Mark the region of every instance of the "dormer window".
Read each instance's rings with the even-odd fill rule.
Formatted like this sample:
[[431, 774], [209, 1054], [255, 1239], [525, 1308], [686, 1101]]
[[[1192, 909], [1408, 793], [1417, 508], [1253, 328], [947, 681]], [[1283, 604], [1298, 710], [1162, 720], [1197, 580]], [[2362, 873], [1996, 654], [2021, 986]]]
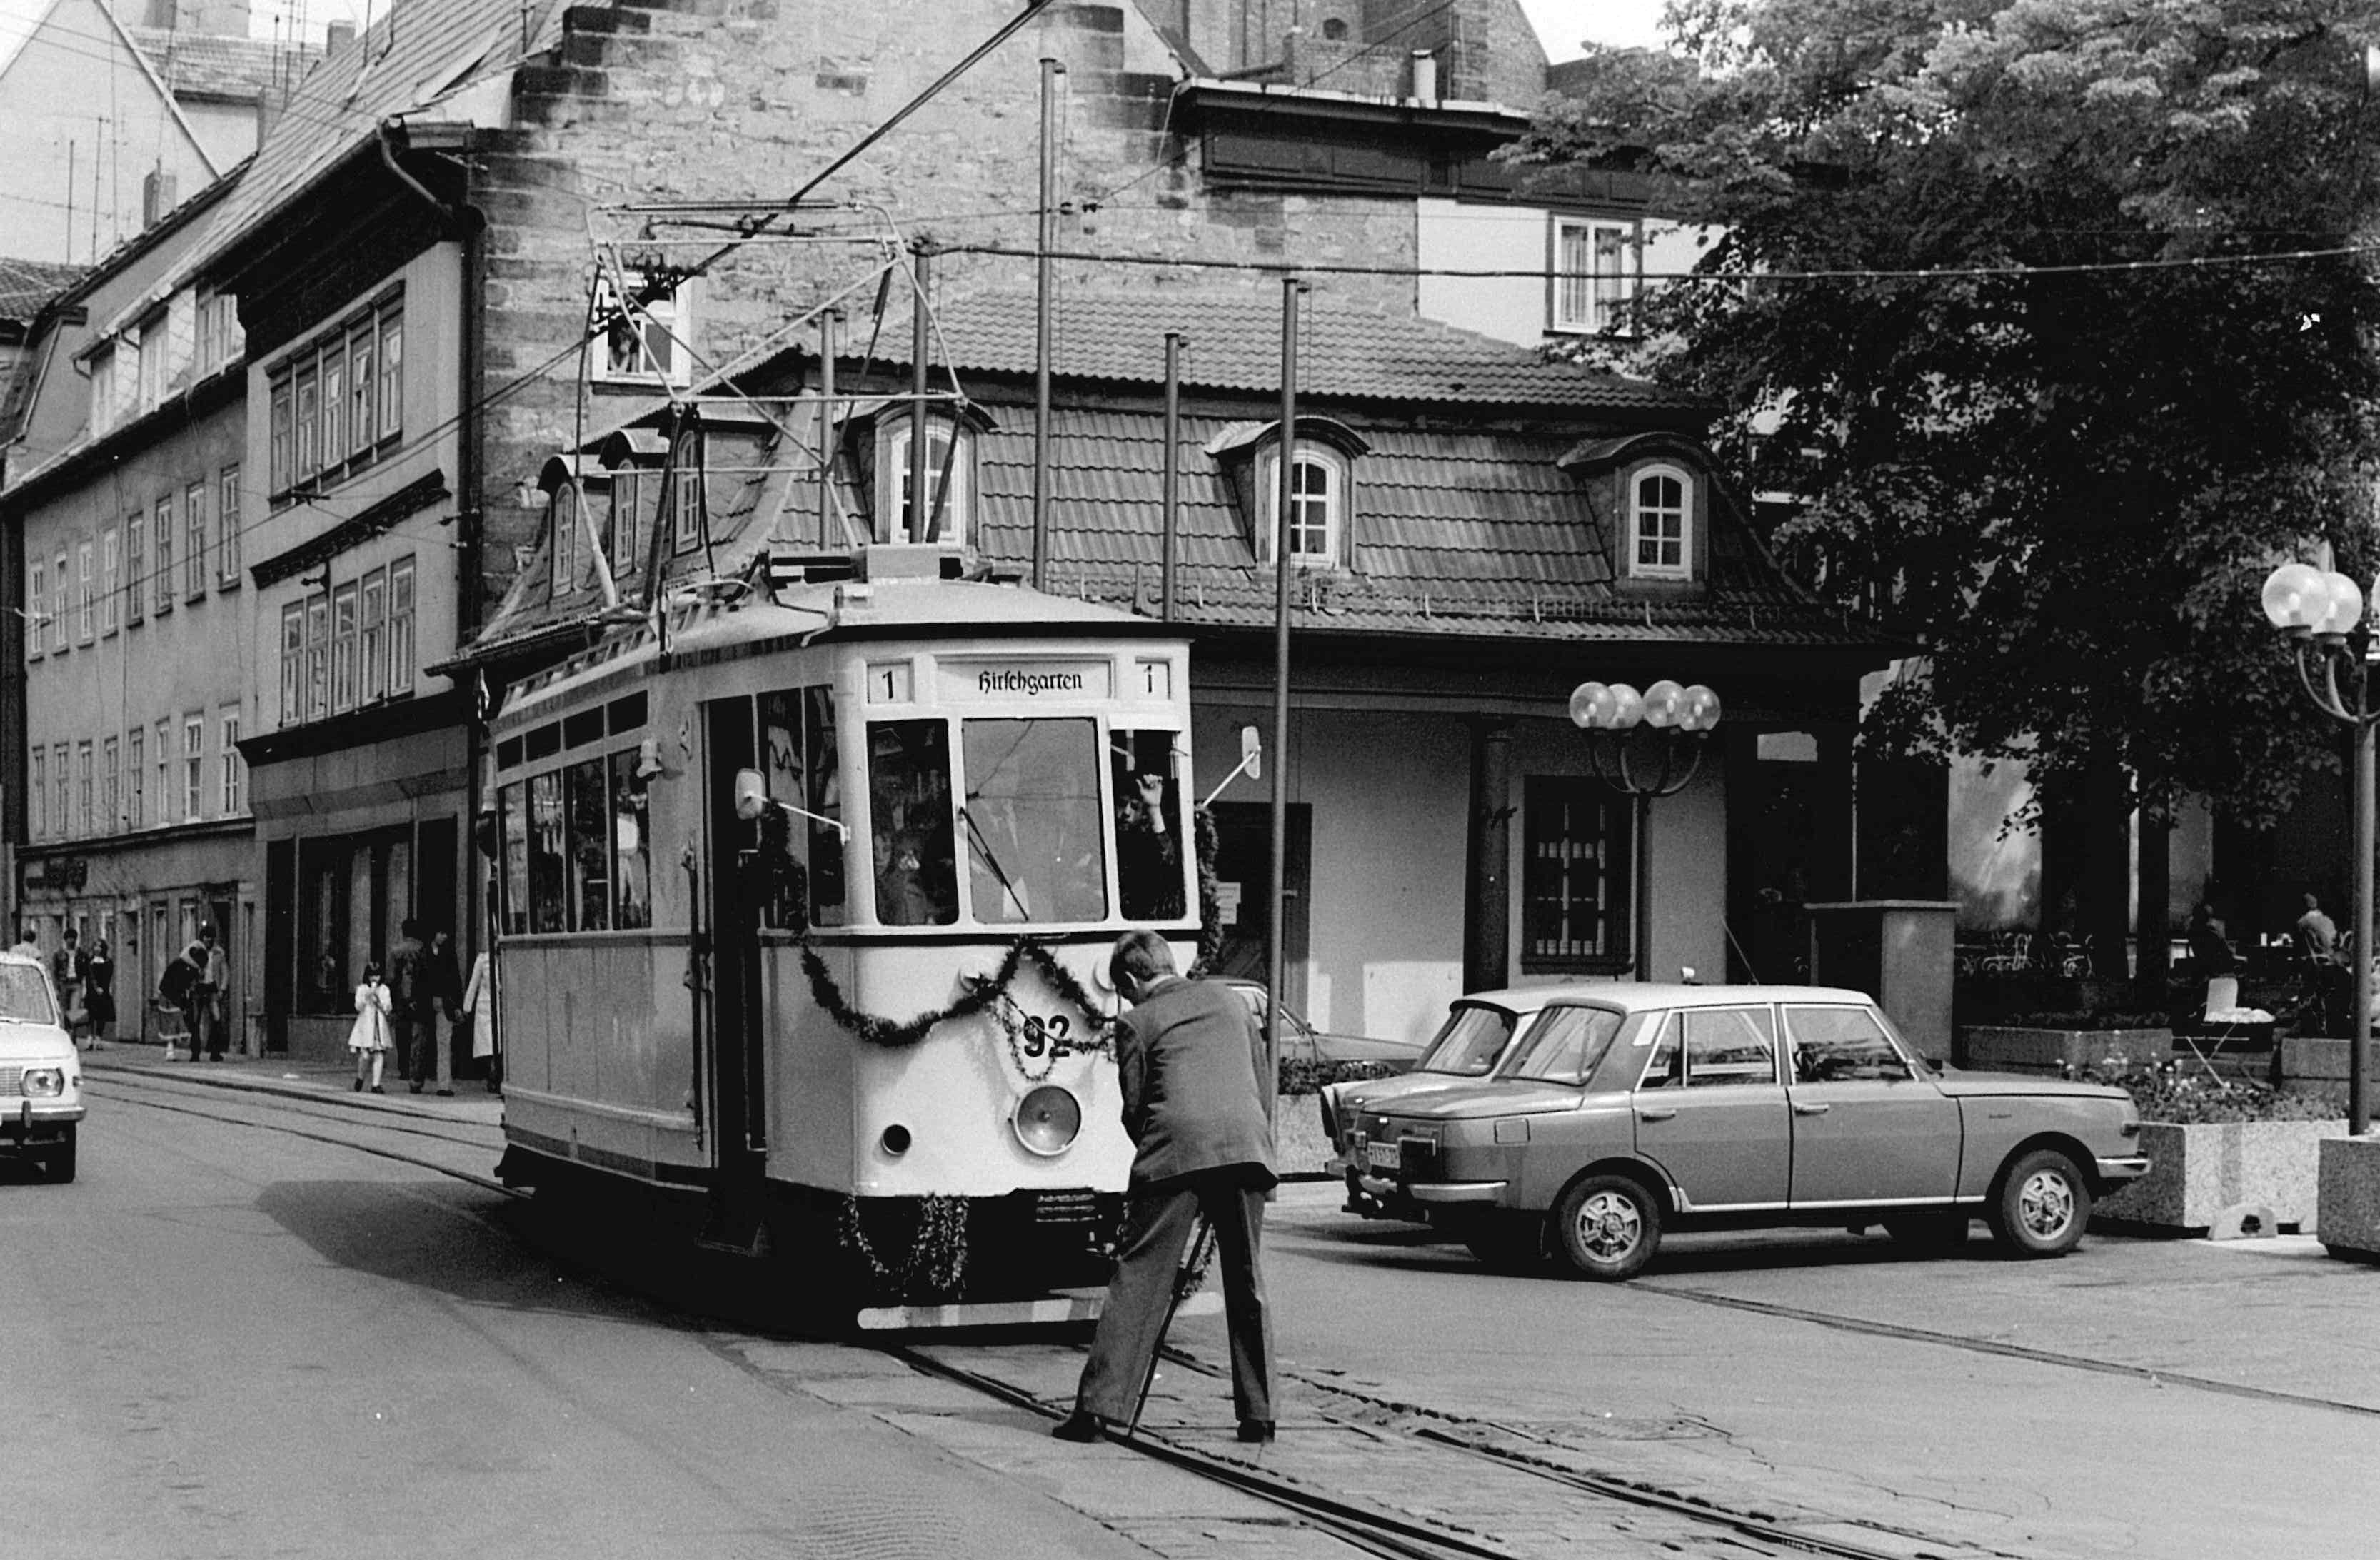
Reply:
[[[1349, 481], [1346, 457], [1322, 447], [1302, 443], [1295, 451], [1290, 476], [1289, 554], [1293, 565], [1303, 567], [1336, 567], [1342, 560]], [[1264, 520], [1259, 555], [1265, 564], [1272, 563], [1281, 535], [1279, 453], [1269, 453], [1257, 463]]]
[[924, 504], [913, 503], [911, 450], [913, 417], [905, 412], [889, 412], [879, 418], [875, 429], [873, 486], [874, 540], [884, 543], [939, 543], [959, 547], [971, 544], [977, 453], [977, 430], [968, 425], [929, 414], [924, 422], [926, 441]]
[[1641, 467], [1629, 478], [1627, 510], [1628, 569], [1633, 577], [1683, 580], [1692, 579], [1694, 549], [1693, 524], [1694, 492], [1693, 477], [1678, 466], [1663, 465]]

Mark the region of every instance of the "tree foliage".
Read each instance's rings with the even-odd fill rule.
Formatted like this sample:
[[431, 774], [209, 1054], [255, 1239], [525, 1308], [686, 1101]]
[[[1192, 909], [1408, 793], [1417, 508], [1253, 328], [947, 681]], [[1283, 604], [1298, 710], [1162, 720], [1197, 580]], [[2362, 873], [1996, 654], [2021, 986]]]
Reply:
[[1550, 101], [1517, 154], [1529, 163], [1633, 165], [1655, 177], [1660, 208], [1709, 235], [1694, 278], [1645, 289], [1636, 340], [1593, 343], [1590, 351], [1742, 411], [1718, 437], [1752, 486], [1806, 500], [1771, 540], [1807, 580], [1928, 645], [1927, 675], [1902, 682], [1873, 713], [1864, 741], [1889, 751], [2022, 757], [2052, 784], [2095, 765], [2121, 764], [2153, 805], [2197, 790], [2245, 817], [2272, 817], [2336, 744], [2312, 715], [2254, 599], [2269, 567], [2325, 539], [2360, 578], [2374, 559], [2374, 277], [2356, 239], [2372, 233], [2380, 109], [2363, 74], [2380, 8], [2303, 0], [1678, 0], [1670, 15], [1681, 54], [1617, 50], [1593, 56], [1574, 97]]

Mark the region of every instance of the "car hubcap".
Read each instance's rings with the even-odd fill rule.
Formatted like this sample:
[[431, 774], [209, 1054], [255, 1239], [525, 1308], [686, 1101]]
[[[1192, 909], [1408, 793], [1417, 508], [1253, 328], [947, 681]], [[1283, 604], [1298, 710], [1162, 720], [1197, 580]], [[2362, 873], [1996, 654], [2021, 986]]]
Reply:
[[1609, 1192], [1593, 1195], [1582, 1203], [1577, 1222], [1581, 1247], [1601, 1261], [1617, 1261], [1626, 1256], [1642, 1238], [1642, 1221], [1637, 1208], [1628, 1198]]
[[2052, 1172], [2039, 1172], [2028, 1178], [2020, 1191], [2019, 1215], [2025, 1229], [2036, 1238], [2046, 1240], [2059, 1236], [2074, 1217], [2073, 1191], [2064, 1177]]

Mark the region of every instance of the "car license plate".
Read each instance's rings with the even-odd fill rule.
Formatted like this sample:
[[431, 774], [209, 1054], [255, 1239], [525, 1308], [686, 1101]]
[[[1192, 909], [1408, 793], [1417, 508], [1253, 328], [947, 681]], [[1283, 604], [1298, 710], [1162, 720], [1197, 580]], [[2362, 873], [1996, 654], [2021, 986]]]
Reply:
[[1376, 1171], [1396, 1171], [1402, 1167], [1402, 1146], [1395, 1143], [1373, 1143], [1366, 1145], [1366, 1151], [1367, 1163], [1370, 1168]]

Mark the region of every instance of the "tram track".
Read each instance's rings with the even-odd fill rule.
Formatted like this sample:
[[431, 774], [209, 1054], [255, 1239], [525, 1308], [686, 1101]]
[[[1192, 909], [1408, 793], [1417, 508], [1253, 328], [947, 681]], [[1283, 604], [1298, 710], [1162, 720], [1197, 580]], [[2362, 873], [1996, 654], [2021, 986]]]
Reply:
[[[1366, 1393], [1324, 1375], [1292, 1371], [1322, 1429], [1368, 1436], [1388, 1451], [1427, 1452], [1449, 1487], [1474, 1487], [1488, 1471], [1570, 1493], [1580, 1518], [1622, 1511], [1643, 1514], [1705, 1534], [1716, 1553], [1821, 1554], [1843, 1560], [1912, 1560], [1912, 1556], [1999, 1558], [2016, 1553], [1817, 1512], [1789, 1515], [1687, 1493], [1647, 1479], [1579, 1465], [1576, 1450], [1536, 1426], [1474, 1418]], [[484, 1133], [400, 1112], [367, 1111], [289, 1094], [224, 1090], [199, 1082], [118, 1072], [106, 1078], [105, 1094], [128, 1106], [285, 1135], [408, 1166], [522, 1203], [528, 1194], [439, 1157], [437, 1150], [477, 1152], [489, 1147]], [[1530, 1552], [1489, 1532], [1451, 1529], [1381, 1503], [1334, 1493], [1310, 1479], [1200, 1445], [1203, 1434], [1148, 1425], [1113, 1445], [1265, 1505], [1358, 1553], [1410, 1560], [1512, 1560]], [[1655, 1281], [1635, 1286], [1643, 1293], [1842, 1331], [2366, 1418], [2380, 1412], [2366, 1406], [1748, 1299]], [[1017, 1376], [1015, 1354], [1000, 1344], [884, 1340], [830, 1335], [832, 1340], [871, 1348], [914, 1371], [1048, 1421], [1061, 1417], [1063, 1405]], [[662, 1297], [724, 1347], [744, 1336], [820, 1339], [819, 1332], [710, 1312], [697, 1295]], [[1220, 1380], [1223, 1371], [1171, 1347], [1164, 1357], [1172, 1366]], [[577, 1267], [586, 1259], [563, 1251], [540, 1253]], [[601, 1276], [613, 1282], [635, 1277], [612, 1268]], [[360, 1141], [358, 1128], [382, 1141]]]

